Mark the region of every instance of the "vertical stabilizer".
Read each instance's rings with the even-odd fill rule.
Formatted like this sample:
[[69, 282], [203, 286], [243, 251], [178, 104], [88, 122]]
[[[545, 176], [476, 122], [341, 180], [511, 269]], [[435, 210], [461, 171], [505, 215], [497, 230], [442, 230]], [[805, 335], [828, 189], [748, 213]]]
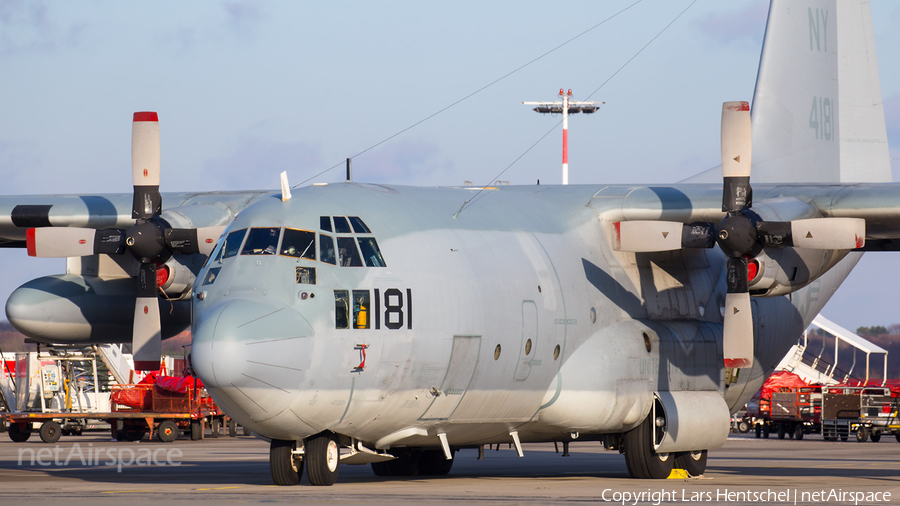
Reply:
[[891, 180], [891, 173], [870, 6], [867, 0], [773, 0], [771, 4], [752, 108], [753, 176], [754, 182], [882, 182]]

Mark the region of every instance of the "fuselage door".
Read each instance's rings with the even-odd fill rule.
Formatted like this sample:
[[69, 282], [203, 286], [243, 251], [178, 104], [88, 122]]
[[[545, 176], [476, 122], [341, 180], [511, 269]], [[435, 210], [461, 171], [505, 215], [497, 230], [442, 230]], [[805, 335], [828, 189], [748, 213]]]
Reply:
[[478, 361], [481, 340], [481, 336], [457, 336], [453, 337], [452, 351], [446, 374], [439, 391], [433, 399], [432, 403], [420, 419], [425, 420], [448, 419], [461, 401], [470, 383]]

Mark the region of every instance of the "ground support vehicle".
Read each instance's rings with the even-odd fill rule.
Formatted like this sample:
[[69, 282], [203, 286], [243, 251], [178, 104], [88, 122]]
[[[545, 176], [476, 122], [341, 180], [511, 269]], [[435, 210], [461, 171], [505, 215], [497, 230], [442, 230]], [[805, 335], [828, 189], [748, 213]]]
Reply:
[[822, 432], [826, 440], [834, 441], [838, 439], [845, 441], [853, 434], [860, 443], [870, 439], [874, 442], [878, 442], [883, 434], [893, 434], [900, 442], [900, 418], [897, 413], [900, 409], [900, 392], [892, 392], [891, 387], [853, 387], [840, 385], [833, 387], [829, 387], [823, 397]]
[[237, 435], [236, 426], [215, 404], [202, 387], [189, 389], [184, 392], [173, 392], [152, 384], [112, 385], [112, 411], [104, 413], [92, 412], [81, 413], [77, 412], [56, 413], [48, 412], [17, 412], [4, 414], [4, 424], [8, 424], [7, 432], [11, 440], [18, 442], [27, 441], [35, 429], [35, 425], [39, 424], [38, 432], [43, 442], [56, 443], [65, 432], [64, 428], [74, 424], [84, 425], [98, 420], [109, 424], [112, 437], [118, 440], [137, 441], [149, 434], [164, 442], [172, 442], [183, 432], [193, 440], [202, 439], [206, 427], [212, 428], [212, 437], [219, 437], [223, 426], [228, 426], [231, 437]]
[[776, 432], [779, 438], [783, 440], [786, 434], [791, 438], [802, 439], [805, 434], [818, 433], [820, 429], [822, 398], [821, 387], [815, 386], [807, 387], [783, 387], [780, 391], [772, 393], [770, 405], [770, 430]]

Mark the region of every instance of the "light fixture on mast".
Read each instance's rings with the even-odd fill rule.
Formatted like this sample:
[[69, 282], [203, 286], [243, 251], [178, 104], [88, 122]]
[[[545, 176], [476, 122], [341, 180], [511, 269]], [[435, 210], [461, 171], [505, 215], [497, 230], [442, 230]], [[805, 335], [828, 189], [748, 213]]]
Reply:
[[521, 102], [525, 105], [537, 105], [533, 110], [539, 113], [546, 114], [556, 114], [561, 113], [563, 116], [563, 142], [562, 165], [562, 185], [568, 185], [568, 114], [573, 113], [578, 113], [591, 114], [597, 111], [604, 102], [585, 101], [581, 102], [571, 100], [573, 90], [569, 89], [566, 93], [563, 89], [559, 89], [559, 95], [562, 101], [546, 102]]

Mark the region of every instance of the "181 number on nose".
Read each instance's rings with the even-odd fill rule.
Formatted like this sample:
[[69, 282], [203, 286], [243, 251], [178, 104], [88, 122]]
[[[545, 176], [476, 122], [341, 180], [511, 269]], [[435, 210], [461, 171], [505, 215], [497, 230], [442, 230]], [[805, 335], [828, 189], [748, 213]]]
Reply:
[[382, 295], [381, 289], [374, 289], [374, 300], [375, 304], [374, 313], [374, 329], [380, 329], [383, 323], [385, 328], [393, 330], [404, 329], [412, 330], [412, 298], [411, 289], [406, 289], [405, 293], [399, 289], [393, 288], [385, 289]]

